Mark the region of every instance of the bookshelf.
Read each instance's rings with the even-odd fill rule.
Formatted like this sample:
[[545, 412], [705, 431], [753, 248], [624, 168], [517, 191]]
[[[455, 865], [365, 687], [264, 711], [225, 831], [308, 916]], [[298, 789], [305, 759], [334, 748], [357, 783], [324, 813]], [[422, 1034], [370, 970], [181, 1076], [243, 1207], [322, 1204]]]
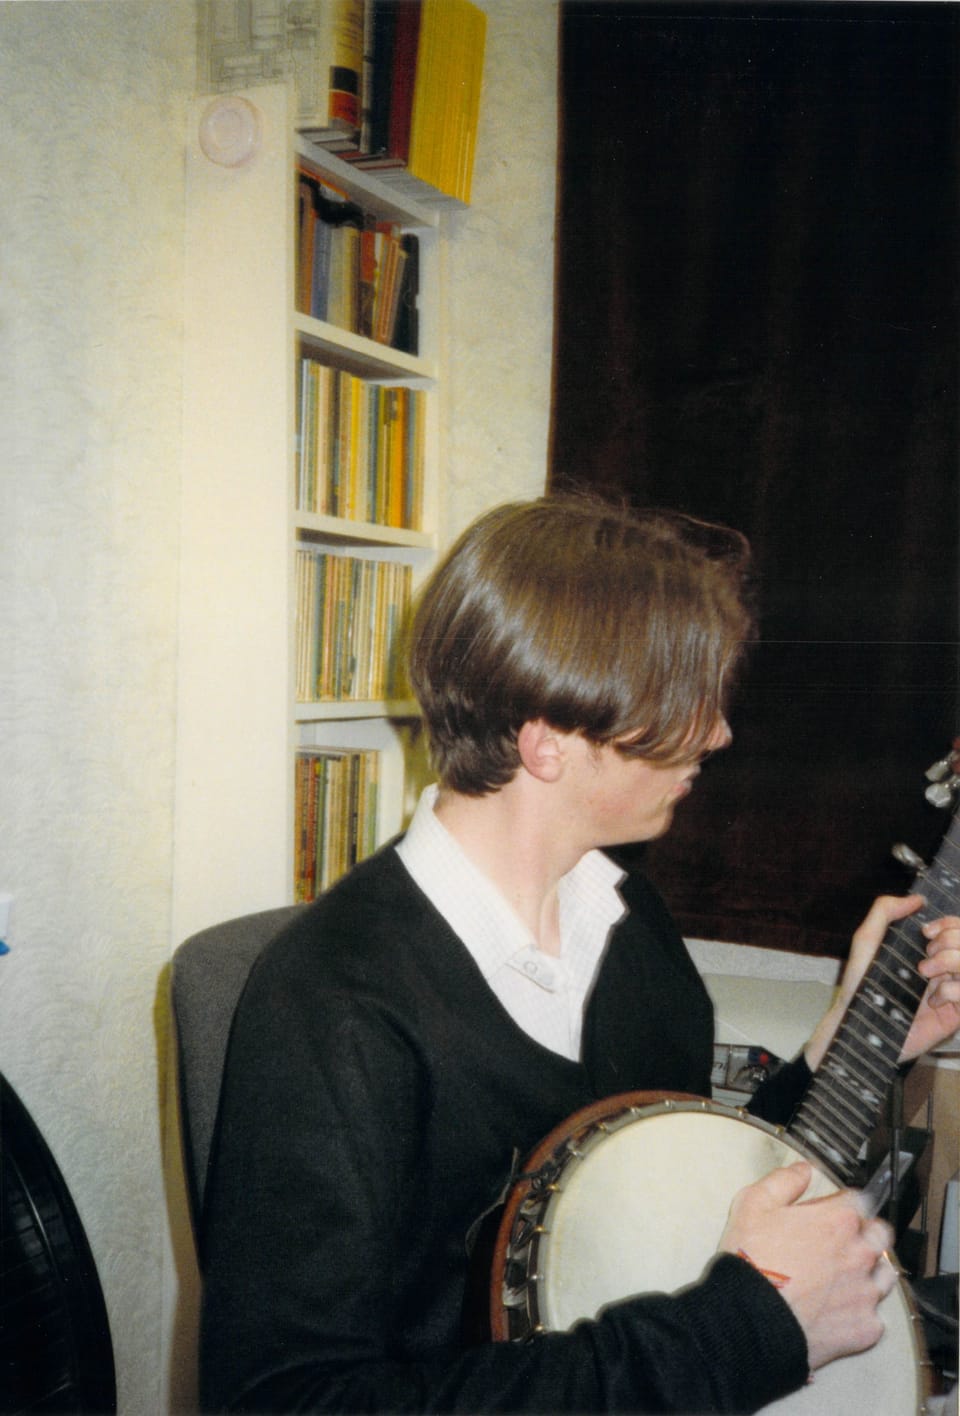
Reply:
[[[439, 216], [436, 209], [408, 199], [294, 132], [293, 103], [287, 85], [266, 85], [222, 99], [200, 98], [190, 112], [187, 138], [180, 635], [173, 928], [178, 938], [217, 920], [293, 900], [302, 839], [295, 818], [295, 774], [301, 754], [378, 753], [374, 838], [379, 844], [400, 829], [417, 790], [407, 771], [417, 740], [415, 704], [392, 684], [374, 696], [313, 691], [315, 668], [303, 679], [301, 567], [350, 563], [362, 583], [403, 579], [410, 594], [435, 560], [437, 545]], [[306, 359], [380, 389], [410, 390], [420, 401], [418, 513], [413, 525], [382, 524], [376, 515], [353, 517], [303, 509], [297, 487], [303, 436], [301, 362]], [[304, 173], [332, 186], [371, 217], [417, 237], [419, 256], [418, 338], [416, 354], [396, 348], [298, 310], [298, 189]], [[199, 141], [212, 102], [230, 103], [256, 128], [251, 152], [236, 163], [210, 159]]]

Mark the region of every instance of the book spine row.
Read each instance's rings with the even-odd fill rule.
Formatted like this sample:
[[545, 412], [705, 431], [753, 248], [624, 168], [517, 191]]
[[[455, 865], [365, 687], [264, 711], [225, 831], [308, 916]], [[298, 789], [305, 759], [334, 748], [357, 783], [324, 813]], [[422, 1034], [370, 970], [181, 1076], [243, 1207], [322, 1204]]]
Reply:
[[299, 550], [296, 557], [296, 696], [298, 702], [392, 701], [407, 696], [405, 676], [399, 653], [400, 636], [411, 602], [412, 567], [401, 562], [337, 555], [315, 550]]
[[301, 128], [308, 136], [364, 169], [385, 172], [404, 168], [415, 182], [466, 205], [470, 201], [486, 37], [486, 14], [469, 0], [339, 0], [355, 7], [354, 24], [355, 42], [353, 56], [360, 99], [360, 119], [355, 131], [302, 123]]
[[419, 246], [416, 236], [402, 233], [393, 223], [375, 222], [328, 184], [302, 170], [298, 186], [297, 265], [297, 308], [301, 312], [402, 351], [417, 354], [417, 302], [419, 275]]
[[200, 80], [210, 91], [226, 91], [259, 83], [292, 80], [296, 95], [297, 128], [309, 138], [359, 166], [377, 170], [406, 169], [410, 178], [428, 190], [464, 204], [469, 202], [479, 109], [486, 33], [486, 14], [469, 0], [200, 0]]
[[419, 531], [422, 521], [426, 400], [422, 390], [373, 384], [308, 356], [300, 360], [297, 443], [297, 510]]
[[376, 848], [380, 755], [377, 751], [307, 748], [298, 751], [295, 769], [295, 790], [296, 856], [294, 889], [296, 902], [310, 902]]

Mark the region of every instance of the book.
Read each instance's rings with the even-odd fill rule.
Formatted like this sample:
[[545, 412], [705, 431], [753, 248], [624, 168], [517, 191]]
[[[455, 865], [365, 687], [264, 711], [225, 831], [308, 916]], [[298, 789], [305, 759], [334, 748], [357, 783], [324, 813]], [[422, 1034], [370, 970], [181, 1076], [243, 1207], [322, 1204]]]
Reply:
[[366, 0], [363, 7], [363, 49], [360, 91], [360, 122], [358, 148], [362, 151], [369, 151], [371, 146], [373, 115], [372, 109], [374, 85], [374, 56], [376, 7], [372, 0]]
[[423, 475], [425, 454], [426, 396], [423, 390], [370, 382], [304, 354], [299, 361], [296, 441], [296, 509], [416, 531], [421, 528]]
[[298, 177], [297, 241], [296, 246], [296, 305], [301, 312], [351, 328], [359, 302], [355, 271], [359, 264], [359, 234], [365, 226], [364, 211], [331, 185], [322, 181], [305, 168], [301, 168]]
[[361, 145], [361, 150], [371, 157], [388, 156], [390, 152], [390, 130], [391, 82], [393, 69], [397, 26], [397, 6], [390, 0], [374, 0], [367, 6], [372, 18], [372, 44], [369, 103], [369, 128], [366, 134], [367, 142]]
[[444, 199], [456, 205], [466, 205], [470, 198], [479, 119], [486, 34], [486, 13], [470, 0], [367, 0], [373, 38], [370, 70], [369, 125], [358, 146], [339, 154], [362, 169], [377, 171], [380, 178], [414, 200]]
[[419, 347], [419, 293], [420, 285], [419, 240], [416, 235], [408, 233], [401, 236], [400, 240], [404, 255], [403, 269], [400, 281], [390, 344], [398, 350], [417, 355]]
[[[360, 145], [362, 113], [361, 89], [364, 71], [365, 0], [309, 0], [303, 7], [305, 22], [318, 29], [319, 37], [312, 49], [311, 72], [315, 94], [312, 106], [302, 100], [298, 104], [297, 129], [314, 141], [320, 142], [335, 151], [356, 150]], [[296, 7], [290, 4], [288, 12]]]
[[298, 702], [380, 702], [406, 695], [406, 686], [399, 655], [401, 631], [410, 610], [412, 578], [411, 566], [399, 562], [336, 554], [304, 548], [297, 551], [296, 676], [296, 690]]
[[410, 174], [460, 202], [467, 203], [470, 197], [481, 88], [487, 16], [468, 0], [422, 0], [420, 33], [408, 160]]
[[487, 17], [471, 0], [200, 0], [198, 70], [201, 87], [215, 93], [279, 81], [292, 82], [295, 95], [295, 125], [305, 137], [359, 166], [381, 171], [416, 200], [436, 194], [462, 205], [469, 201], [479, 111]]
[[[396, 348], [398, 325], [402, 325], [403, 348], [416, 354], [417, 329], [415, 315], [419, 276], [417, 238], [403, 233], [395, 223], [375, 222], [333, 186], [302, 165], [297, 183], [296, 303], [299, 311]], [[404, 273], [413, 258], [409, 277]]]
[[406, 164], [409, 156], [411, 119], [418, 59], [421, 15], [421, 0], [401, 0], [397, 8], [395, 43], [390, 81], [387, 154]]
[[297, 751], [294, 773], [295, 819], [295, 864], [294, 897], [297, 902], [310, 902], [376, 849], [379, 799], [380, 754], [376, 750], [309, 746]]

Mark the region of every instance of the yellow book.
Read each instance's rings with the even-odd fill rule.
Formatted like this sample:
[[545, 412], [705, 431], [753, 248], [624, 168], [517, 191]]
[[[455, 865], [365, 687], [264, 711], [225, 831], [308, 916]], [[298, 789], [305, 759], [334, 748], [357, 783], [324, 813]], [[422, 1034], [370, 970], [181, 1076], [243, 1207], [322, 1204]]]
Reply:
[[458, 159], [452, 194], [465, 203], [470, 202], [480, 108], [483, 74], [487, 18], [486, 14], [473, 5], [468, 5], [466, 19], [465, 69]]
[[322, 614], [319, 618], [318, 627], [319, 634], [317, 680], [315, 695], [318, 700], [329, 701], [335, 697], [334, 684], [334, 654], [337, 604], [336, 599], [336, 581], [338, 558], [321, 553], [318, 557], [318, 573], [321, 578], [322, 590]]
[[469, 0], [423, 0], [412, 117], [408, 169], [412, 175], [459, 201], [469, 202], [478, 122], [486, 33], [486, 14]]
[[402, 524], [401, 511], [402, 507], [403, 445], [402, 433], [404, 397], [406, 390], [398, 388], [388, 390], [387, 455], [387, 500], [385, 521], [387, 525], [397, 527]]
[[374, 599], [374, 624], [373, 647], [374, 657], [371, 680], [371, 699], [381, 699], [386, 696], [385, 689], [386, 679], [385, 666], [387, 627], [386, 571], [388, 563], [376, 562], [376, 569]]
[[333, 395], [334, 370], [329, 366], [314, 362], [316, 407], [314, 417], [315, 445], [313, 457], [315, 466], [315, 504], [312, 509], [327, 514], [332, 510], [331, 487], [331, 419]]
[[305, 701], [309, 696], [307, 667], [309, 660], [309, 635], [308, 608], [309, 602], [307, 588], [310, 556], [298, 551], [295, 564], [296, 596], [295, 629], [296, 661], [296, 701]]
[[437, 51], [437, 38], [442, 18], [440, 11], [442, 0], [422, 0], [415, 83], [411, 119], [411, 129], [408, 168], [412, 175], [434, 186], [435, 164], [433, 154], [436, 138], [436, 113], [439, 101], [437, 74], [439, 59]]
[[339, 390], [337, 434], [338, 497], [337, 502], [337, 515], [346, 518], [351, 517], [352, 482], [351, 465], [352, 447], [351, 442], [353, 391], [354, 377], [342, 370], [339, 375]]
[[364, 384], [359, 377], [351, 376], [348, 441], [349, 455], [349, 491], [347, 515], [349, 519], [365, 519], [362, 513], [362, 484], [362, 451], [361, 420]]
[[357, 631], [357, 698], [363, 700], [371, 699], [371, 678], [373, 658], [372, 608], [374, 575], [372, 562], [365, 560], [362, 565], [362, 573], [360, 579], [358, 603], [356, 609]]
[[459, 161], [460, 130], [466, 60], [466, 25], [462, 7], [453, 0], [444, 7], [444, 30], [441, 38], [444, 61], [444, 71], [442, 87], [442, 115], [437, 154], [437, 184], [440, 190], [450, 195], [456, 195], [455, 187]]
[[423, 522], [423, 505], [425, 461], [426, 415], [426, 401], [422, 391], [417, 390], [413, 392], [410, 446], [410, 462], [408, 478], [407, 524], [410, 529], [421, 530]]
[[386, 524], [389, 501], [389, 474], [390, 458], [389, 437], [393, 390], [382, 386], [379, 391], [377, 429], [378, 427], [377, 450], [377, 500], [376, 519], [379, 524]]

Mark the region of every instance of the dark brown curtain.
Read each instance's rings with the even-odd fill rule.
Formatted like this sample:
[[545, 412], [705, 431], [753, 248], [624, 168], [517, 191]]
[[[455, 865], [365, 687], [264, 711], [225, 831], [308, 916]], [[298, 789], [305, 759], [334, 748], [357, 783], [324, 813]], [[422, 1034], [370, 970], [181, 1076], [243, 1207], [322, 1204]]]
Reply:
[[896, 839], [930, 855], [946, 824], [923, 800], [924, 770], [958, 732], [958, 554], [957, 7], [951, 4], [748, 5], [567, 2], [561, 10], [562, 151], [558, 232], [558, 315], [552, 460], [555, 485], [587, 484], [641, 503], [667, 505], [740, 527], [753, 542], [760, 581], [761, 633], [734, 709], [735, 747], [711, 763], [668, 837], [646, 851], [648, 866], [689, 934], [843, 956], [851, 928], [878, 889], [903, 890], [910, 879], [888, 857]]

